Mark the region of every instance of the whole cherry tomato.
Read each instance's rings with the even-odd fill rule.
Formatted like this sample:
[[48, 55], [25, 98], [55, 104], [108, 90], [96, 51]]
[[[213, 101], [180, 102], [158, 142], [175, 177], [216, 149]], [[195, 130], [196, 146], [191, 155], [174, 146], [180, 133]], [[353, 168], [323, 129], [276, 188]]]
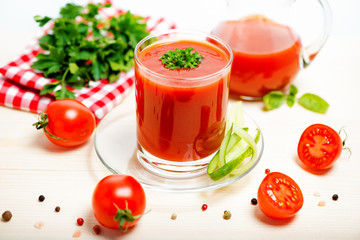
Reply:
[[96, 126], [95, 116], [87, 107], [78, 101], [73, 99], [62, 99], [51, 102], [43, 113], [40, 113], [40, 117], [38, 122], [33, 124], [38, 129], [43, 128], [46, 136], [51, 142], [57, 145], [65, 147], [71, 147], [80, 145], [86, 142], [91, 136]]
[[302, 192], [300, 188], [294, 180], [288, 176], [282, 173], [277, 172], [273, 172], [266, 175], [260, 185], [257, 196], [258, 204], [261, 211], [266, 215], [272, 218], [279, 219], [283, 219], [291, 217], [295, 215], [301, 208], [303, 204], [303, 196]]
[[140, 219], [144, 213], [146, 206], [146, 198], [145, 193], [140, 183], [136, 179], [131, 176], [115, 174], [114, 175], [110, 175], [102, 179], [97, 185], [94, 191], [92, 201], [92, 206], [94, 215], [98, 222], [105, 227], [113, 229], [119, 229], [125, 232], [128, 228], [132, 228]]
[[335, 162], [339, 157], [342, 151], [343, 147], [341, 138], [337, 132], [330, 127], [326, 125], [320, 124], [314, 124], [305, 129], [300, 138], [297, 151], [300, 160], [307, 166], [313, 169], [319, 170], [326, 169], [330, 168]]

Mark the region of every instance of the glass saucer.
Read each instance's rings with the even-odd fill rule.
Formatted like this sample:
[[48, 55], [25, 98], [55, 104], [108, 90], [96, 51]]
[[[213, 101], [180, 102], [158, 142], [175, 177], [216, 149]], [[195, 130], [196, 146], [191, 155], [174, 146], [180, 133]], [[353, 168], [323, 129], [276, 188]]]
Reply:
[[[252, 170], [260, 160], [263, 152], [264, 143], [262, 133], [258, 145], [258, 155], [256, 160], [251, 163], [252, 165], [246, 167], [248, 170], [240, 175], [233, 176], [229, 176], [220, 180], [216, 181], [211, 180], [205, 171], [203, 175], [197, 175], [191, 178], [179, 179], [169, 178], [158, 176], [144, 168], [137, 158], [136, 122], [135, 109], [135, 101], [134, 90], [124, 100], [122, 103], [107, 114], [97, 127], [95, 135], [95, 149], [98, 156], [104, 165], [114, 174], [122, 174], [131, 175], [139, 181], [145, 189], [173, 192], [196, 192], [210, 190], [220, 188], [230, 184], [240, 179]], [[253, 119], [244, 112], [244, 125], [254, 130], [259, 127]]]

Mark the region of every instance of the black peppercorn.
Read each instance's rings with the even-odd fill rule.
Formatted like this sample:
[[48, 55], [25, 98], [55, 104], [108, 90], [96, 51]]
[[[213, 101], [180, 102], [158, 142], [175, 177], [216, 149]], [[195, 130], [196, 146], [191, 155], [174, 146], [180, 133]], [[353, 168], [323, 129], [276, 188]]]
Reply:
[[60, 211], [60, 207], [58, 206], [56, 206], [55, 211], [55, 212], [59, 212]]
[[252, 206], [253, 205], [257, 205], [257, 199], [256, 198], [252, 198], [251, 201]]
[[334, 194], [332, 197], [333, 200], [336, 201], [337, 201], [339, 196], [337, 195], [339, 194]]
[[38, 199], [40, 202], [43, 202], [45, 199], [44, 195], [40, 195]]

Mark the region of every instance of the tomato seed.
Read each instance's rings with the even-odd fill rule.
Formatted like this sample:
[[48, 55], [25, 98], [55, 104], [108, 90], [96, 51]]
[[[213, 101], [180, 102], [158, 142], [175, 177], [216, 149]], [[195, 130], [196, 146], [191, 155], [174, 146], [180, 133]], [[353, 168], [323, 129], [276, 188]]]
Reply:
[[101, 231], [101, 229], [99, 225], [95, 225], [93, 228], [94, 233], [97, 235], [99, 235]]
[[84, 222], [83, 218], [78, 218], [77, 220], [77, 224], [80, 226], [82, 226]]
[[206, 211], [208, 207], [208, 205], [207, 204], [203, 204], [201, 208], [203, 210], [201, 211]]
[[232, 216], [230, 211], [226, 210], [225, 212], [224, 210], [223, 219], [228, 220], [232, 217], [230, 216]]
[[326, 206], [326, 202], [325, 201], [321, 201], [318, 203], [318, 207], [319, 205], [321, 207]]
[[55, 212], [59, 212], [60, 211], [60, 207], [58, 206], [56, 206], [55, 211]]
[[11, 220], [12, 216], [12, 213], [9, 211], [5, 211], [2, 215], [2, 217], [3, 221], [7, 222]]
[[270, 173], [270, 169], [266, 168], [268, 169], [265, 169], [265, 174], [269, 174]]
[[332, 197], [332, 200], [337, 201], [339, 197], [338, 194], [334, 194]]
[[252, 198], [251, 201], [252, 206], [253, 205], [257, 205], [257, 203], [258, 203], [256, 198]]
[[38, 199], [40, 202], [43, 202], [45, 199], [44, 195], [40, 195]]

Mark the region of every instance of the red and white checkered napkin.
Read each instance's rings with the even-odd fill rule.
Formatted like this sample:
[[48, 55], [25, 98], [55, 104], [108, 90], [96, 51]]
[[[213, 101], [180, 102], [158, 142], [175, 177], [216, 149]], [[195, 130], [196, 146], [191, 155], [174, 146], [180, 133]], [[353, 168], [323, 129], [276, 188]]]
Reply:
[[[0, 68], [0, 73], [4, 76], [0, 76], [0, 105], [6, 106], [11, 108], [38, 113], [45, 110], [50, 101], [54, 101], [54, 97], [49, 95], [38, 95], [43, 86], [55, 80], [46, 78], [40, 73], [31, 68], [32, 63], [36, 60], [36, 55], [42, 51], [37, 43], [35, 43], [27, 49], [19, 58]], [[133, 70], [120, 74], [119, 80], [113, 83], [109, 84], [106, 79], [100, 81], [92, 82], [90, 87], [85, 87], [80, 90], [73, 89], [77, 99], [90, 109], [95, 114], [97, 121], [101, 120], [104, 116], [118, 104], [119, 104], [134, 83], [134, 73]], [[147, 24], [149, 32], [166, 30], [175, 28], [175, 24], [167, 21], [163, 18], [158, 18], [146, 17]], [[99, 13], [107, 16], [121, 13], [124, 11], [111, 8], [113, 13], [103, 11]]]

